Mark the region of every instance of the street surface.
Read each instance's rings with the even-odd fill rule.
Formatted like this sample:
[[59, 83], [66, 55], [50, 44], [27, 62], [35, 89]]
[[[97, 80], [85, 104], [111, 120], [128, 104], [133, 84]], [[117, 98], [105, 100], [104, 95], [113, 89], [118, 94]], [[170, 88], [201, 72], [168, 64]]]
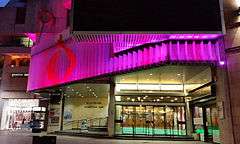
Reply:
[[[191, 141], [166, 141], [148, 140], [131, 140], [113, 139], [101, 139], [85, 137], [78, 137], [62, 136], [58, 136], [57, 139], [57, 144], [207, 144], [207, 143]], [[32, 134], [27, 132], [23, 132], [19, 131], [19, 132], [0, 131], [0, 144], [32, 144]]]

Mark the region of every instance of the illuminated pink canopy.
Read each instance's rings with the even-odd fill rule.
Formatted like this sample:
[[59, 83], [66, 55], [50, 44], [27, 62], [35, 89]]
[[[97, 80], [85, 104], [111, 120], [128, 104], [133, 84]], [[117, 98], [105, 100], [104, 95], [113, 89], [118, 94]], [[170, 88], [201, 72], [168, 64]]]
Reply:
[[221, 36], [220, 34], [93, 34], [85, 35], [87, 34], [81, 35], [77, 34], [75, 38], [76, 38], [78, 42], [91, 43], [112, 43], [113, 45], [114, 52], [116, 53], [130, 48], [148, 43], [153, 43], [160, 42], [164, 40], [208, 40], [215, 39]]
[[[159, 64], [163, 64], [167, 62], [196, 63], [208, 62], [213, 63], [218, 62], [222, 64], [220, 53], [220, 49], [223, 45], [221, 39], [218, 38], [222, 35], [214, 34], [113, 34], [109, 35], [99, 34], [97, 35], [77, 35], [74, 39], [70, 39], [66, 42], [60, 42], [53, 47], [44, 50], [38, 53], [34, 53], [31, 60], [29, 81], [28, 84], [28, 90], [33, 90], [62, 84], [88, 78], [92, 78], [103, 75], [114, 74], [131, 71], [137, 68], [151, 67], [152, 65]], [[153, 43], [148, 45], [147, 43]]]

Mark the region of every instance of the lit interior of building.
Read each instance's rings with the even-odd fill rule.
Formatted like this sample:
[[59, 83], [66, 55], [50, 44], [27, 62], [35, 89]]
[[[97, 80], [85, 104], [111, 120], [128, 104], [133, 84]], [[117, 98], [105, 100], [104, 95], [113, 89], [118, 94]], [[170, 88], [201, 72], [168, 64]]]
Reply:
[[[120, 75], [114, 76], [115, 90], [114, 94], [115, 100], [115, 135], [129, 135], [174, 136], [185, 136], [190, 135], [193, 131], [201, 133], [205, 130], [204, 121], [208, 122], [207, 128], [210, 137], [213, 133], [213, 129], [212, 124], [218, 127], [217, 121], [213, 122], [215, 107], [214, 78], [214, 68], [208, 65], [169, 65]], [[105, 127], [107, 131], [107, 121], [109, 105], [110, 89], [110, 83], [76, 83], [62, 87], [61, 87], [60, 91], [63, 91], [64, 101], [63, 130], [68, 131], [82, 132], [82, 131], [91, 129], [93, 127]], [[205, 121], [203, 117], [202, 112], [204, 109], [207, 116]], [[204, 108], [206, 104], [208, 107]]]

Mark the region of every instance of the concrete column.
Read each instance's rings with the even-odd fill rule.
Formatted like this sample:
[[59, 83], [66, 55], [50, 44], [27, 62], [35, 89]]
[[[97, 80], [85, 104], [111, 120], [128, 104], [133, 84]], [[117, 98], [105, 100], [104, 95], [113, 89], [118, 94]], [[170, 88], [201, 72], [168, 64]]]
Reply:
[[186, 103], [186, 123], [187, 135], [191, 136], [193, 132], [192, 114], [190, 108], [189, 102], [187, 100]]
[[111, 137], [113, 137], [115, 133], [115, 94], [114, 96], [115, 92], [115, 83], [113, 82], [112, 81], [110, 85], [109, 100], [108, 115], [108, 135]]
[[63, 124], [64, 116], [64, 111], [65, 101], [65, 97], [63, 92], [61, 92], [61, 98], [62, 96], [61, 105], [61, 114], [60, 127], [61, 132], [63, 130], [64, 122]]
[[235, 127], [232, 127], [232, 114], [229, 96], [229, 88], [228, 86], [226, 69], [223, 65], [223, 67], [217, 67], [216, 70], [216, 89], [217, 105], [219, 112], [219, 119], [220, 135], [221, 143], [226, 144], [234, 144], [233, 129]]

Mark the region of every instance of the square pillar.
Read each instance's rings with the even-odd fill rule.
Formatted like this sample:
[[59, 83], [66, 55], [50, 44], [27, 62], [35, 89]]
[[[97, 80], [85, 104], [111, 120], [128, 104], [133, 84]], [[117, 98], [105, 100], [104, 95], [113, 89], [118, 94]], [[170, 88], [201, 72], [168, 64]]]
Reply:
[[110, 84], [109, 100], [108, 116], [108, 135], [111, 137], [113, 137], [115, 133], [115, 84], [116, 83], [112, 82]]
[[188, 101], [186, 101], [186, 109], [185, 107], [186, 111], [186, 127], [187, 135], [190, 136], [191, 136], [193, 132], [193, 128], [192, 115], [191, 109]]

